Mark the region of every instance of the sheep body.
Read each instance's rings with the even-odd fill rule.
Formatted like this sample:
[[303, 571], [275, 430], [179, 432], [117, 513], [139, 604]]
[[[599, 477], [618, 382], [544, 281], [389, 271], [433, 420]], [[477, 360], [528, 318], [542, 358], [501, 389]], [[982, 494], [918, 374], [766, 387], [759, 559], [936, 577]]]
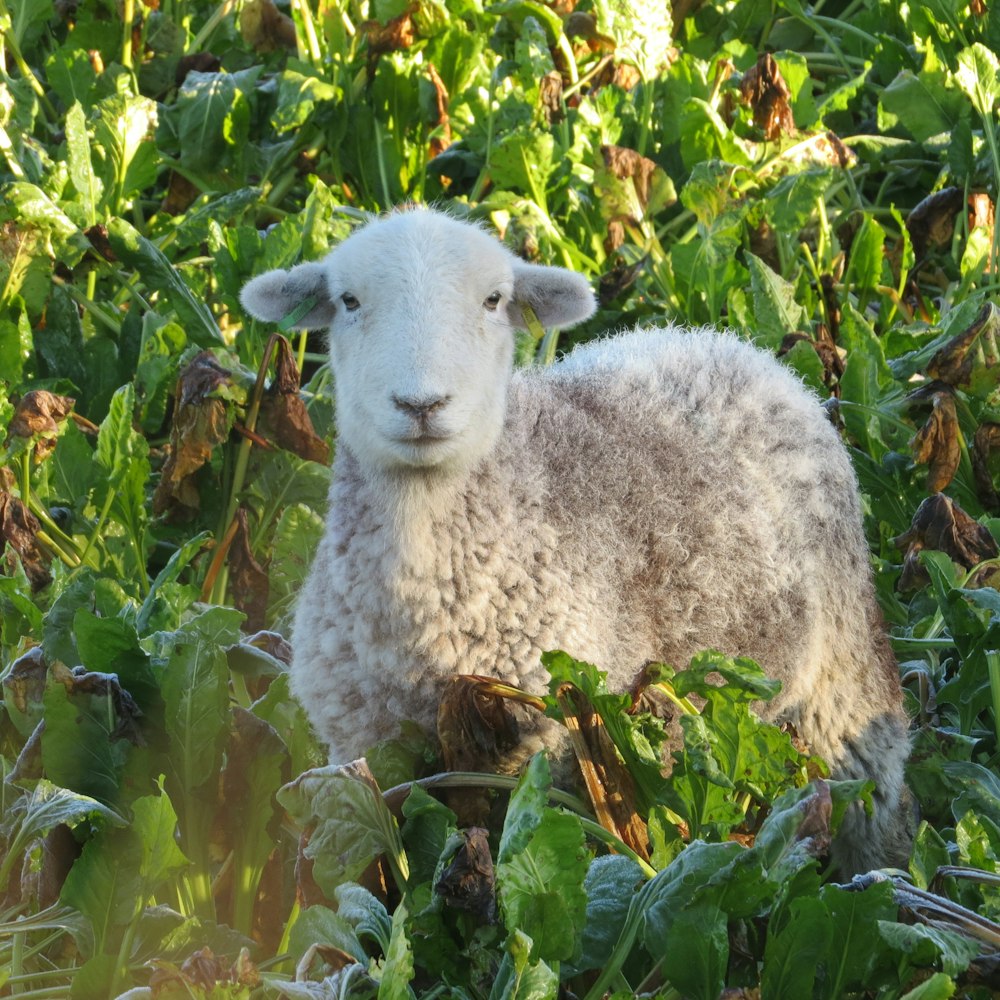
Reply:
[[[765, 713], [791, 722], [840, 777], [876, 777], [878, 809], [871, 821], [854, 814], [840, 848], [839, 864], [849, 870], [902, 859], [906, 839], [902, 781], [907, 742], [898, 675], [881, 627], [869, 571], [854, 474], [846, 451], [815, 399], [785, 367], [730, 334], [669, 328], [639, 330], [580, 347], [550, 368], [509, 371], [509, 350], [476, 343], [505, 389], [498, 425], [481, 420], [484, 444], [473, 436], [465, 459], [451, 454], [422, 466], [423, 455], [373, 461], [363, 438], [340, 437], [326, 532], [299, 600], [293, 630], [292, 687], [336, 759], [351, 759], [396, 731], [404, 718], [433, 729], [443, 682], [450, 674], [486, 674], [536, 692], [548, 686], [540, 652], [559, 647], [606, 670], [611, 689], [627, 689], [648, 660], [683, 666], [704, 647], [756, 659], [784, 688]], [[467, 282], [455, 283], [427, 239], [421, 291], [432, 285], [439, 317], [468, 296]], [[425, 381], [404, 398], [438, 400], [416, 420], [424, 430], [464, 401]], [[338, 367], [337, 324], [331, 323], [331, 346], [340, 418], [353, 362]], [[402, 231], [433, 232], [442, 217], [419, 211]], [[333, 300], [339, 289], [336, 263], [322, 273]], [[541, 725], [525, 749], [553, 740], [552, 732]], [[459, 366], [452, 389], [473, 369]], [[445, 230], [470, 228], [446, 219]], [[517, 317], [512, 303], [506, 330]]]

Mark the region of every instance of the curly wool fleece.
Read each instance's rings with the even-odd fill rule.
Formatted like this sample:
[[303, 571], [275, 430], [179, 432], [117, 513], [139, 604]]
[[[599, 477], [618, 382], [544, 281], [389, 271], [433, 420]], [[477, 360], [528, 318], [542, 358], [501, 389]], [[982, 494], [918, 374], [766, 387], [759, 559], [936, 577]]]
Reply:
[[[292, 686], [337, 761], [355, 758], [410, 718], [432, 729], [443, 684], [450, 674], [487, 674], [534, 692], [548, 686], [539, 654], [559, 647], [606, 670], [611, 689], [626, 690], [649, 660], [682, 666], [705, 647], [755, 659], [784, 686], [765, 714], [790, 722], [839, 777], [871, 777], [878, 783], [874, 818], [853, 811], [836, 848], [839, 867], [854, 871], [905, 858], [908, 818], [902, 772], [909, 747], [898, 676], [874, 598], [855, 480], [847, 452], [815, 399], [785, 367], [746, 342], [708, 330], [641, 329], [580, 347], [551, 367], [511, 371], [513, 327], [522, 321], [516, 302], [531, 301], [548, 326], [572, 322], [590, 313], [592, 302], [576, 274], [522, 264], [479, 229], [429, 211], [415, 211], [372, 222], [335, 249], [324, 263], [265, 275], [244, 291], [246, 307], [266, 320], [319, 293], [337, 386], [339, 438], [326, 532], [298, 604], [293, 632]], [[542, 727], [534, 742], [553, 742], [552, 731]]]

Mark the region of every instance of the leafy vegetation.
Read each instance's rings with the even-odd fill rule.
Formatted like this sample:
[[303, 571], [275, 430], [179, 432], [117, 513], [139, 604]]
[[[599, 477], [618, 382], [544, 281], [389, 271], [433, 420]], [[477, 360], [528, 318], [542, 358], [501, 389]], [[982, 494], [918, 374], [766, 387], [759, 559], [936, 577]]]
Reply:
[[[0, 584], [0, 844], [0, 992], [21, 997], [390, 997], [684, 996], [932, 998], [993, 996], [1000, 929], [1000, 596], [998, 585], [1000, 394], [997, 197], [1000, 13], [979, 0], [900, 4], [882, 0], [676, 0], [670, 13], [655, 3], [445, 0], [295, 1], [284, 11], [268, 1], [0, 0], [0, 532], [4, 538]], [[752, 715], [750, 701], [774, 695], [755, 665], [708, 655], [649, 677], [684, 710], [683, 739], [669, 780], [656, 765], [664, 731], [567, 654], [549, 655], [552, 691], [533, 700], [552, 715], [600, 713], [620, 755], [619, 791], [635, 787], [624, 819], [552, 791], [545, 758], [531, 762], [494, 833], [462, 828], [426, 784], [462, 791], [463, 775], [412, 780], [436, 769], [427, 741], [411, 730], [370, 755], [371, 770], [329, 769], [286, 685], [288, 614], [322, 527], [332, 432], [332, 388], [319, 341], [286, 342], [241, 314], [237, 292], [251, 274], [319, 256], [362, 215], [406, 200], [435, 201], [492, 224], [519, 253], [591, 274], [602, 305], [594, 321], [566, 336], [525, 337], [518, 359], [528, 365], [612, 326], [668, 320], [729, 325], [778, 355], [821, 394], [855, 454], [878, 586], [916, 725], [910, 781], [923, 815], [908, 874], [838, 885], [819, 866], [831, 825], [867, 787], [823, 781], [824, 765]], [[514, 779], [476, 777], [475, 784], [510, 792]]]

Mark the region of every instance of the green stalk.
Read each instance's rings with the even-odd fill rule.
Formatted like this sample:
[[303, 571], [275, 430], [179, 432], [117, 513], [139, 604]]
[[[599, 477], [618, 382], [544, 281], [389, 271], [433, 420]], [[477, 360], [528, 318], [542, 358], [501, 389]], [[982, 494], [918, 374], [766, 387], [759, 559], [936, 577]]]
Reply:
[[[10, 963], [11, 974], [12, 978], [18, 979], [22, 978], [23, 972], [23, 956], [26, 932], [20, 932], [12, 935], [12, 953]], [[10, 991], [12, 995], [21, 995], [21, 990], [19, 985], [12, 985]]]
[[990, 650], [986, 653], [993, 711], [994, 715], [994, 725], [998, 746], [1000, 746], [1000, 650]]
[[[3, 40], [12, 55], [20, 73], [37, 96], [47, 116], [50, 121], [57, 121], [59, 117], [44, 88], [24, 59], [17, 40], [12, 31], [3, 33]], [[0, 0], [0, 18], [7, 19], [13, 23], [13, 19], [10, 14], [5, 0]]]
[[133, 70], [132, 47], [132, 26], [135, 14], [134, 5], [134, 0], [123, 0], [123, 38], [121, 54], [122, 65], [129, 70]]
[[236, 4], [236, 0], [224, 0], [215, 10], [198, 33], [188, 48], [188, 52], [198, 52], [204, 49], [209, 38], [214, 32], [218, 26], [232, 11]]
[[[81, 565], [85, 564], [89, 554], [101, 532], [109, 514], [114, 501], [115, 496], [114, 491], [109, 490], [107, 497], [96, 524], [85, 545], [82, 553], [80, 557]], [[78, 566], [70, 575], [70, 581], [79, 568]]]
[[31, 492], [27, 505], [29, 509], [43, 524], [49, 534], [58, 541], [60, 547], [71, 553], [78, 562], [83, 552], [75, 539], [63, 532], [51, 517], [36, 495]]

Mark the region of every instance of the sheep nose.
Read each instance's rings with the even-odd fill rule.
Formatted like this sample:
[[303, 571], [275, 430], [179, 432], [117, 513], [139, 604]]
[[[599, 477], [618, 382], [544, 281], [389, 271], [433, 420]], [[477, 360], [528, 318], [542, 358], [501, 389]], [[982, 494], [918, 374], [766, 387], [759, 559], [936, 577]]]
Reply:
[[392, 393], [391, 399], [395, 406], [407, 415], [418, 419], [422, 419], [444, 407], [450, 397], [446, 396], [427, 398], [404, 398]]

